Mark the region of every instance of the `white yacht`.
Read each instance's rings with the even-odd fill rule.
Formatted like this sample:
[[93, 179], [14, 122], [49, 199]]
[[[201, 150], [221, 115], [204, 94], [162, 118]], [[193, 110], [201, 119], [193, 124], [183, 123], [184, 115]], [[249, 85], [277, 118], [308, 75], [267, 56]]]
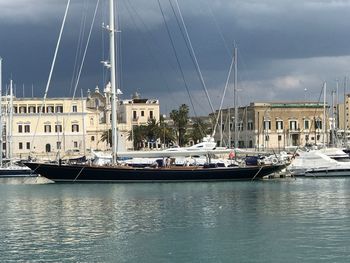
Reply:
[[298, 152], [298, 153], [287, 168], [287, 170], [294, 176], [317, 177], [337, 177], [350, 176], [350, 162], [344, 162], [338, 161], [325, 153], [324, 151], [320, 150], [312, 150], [307, 152]]

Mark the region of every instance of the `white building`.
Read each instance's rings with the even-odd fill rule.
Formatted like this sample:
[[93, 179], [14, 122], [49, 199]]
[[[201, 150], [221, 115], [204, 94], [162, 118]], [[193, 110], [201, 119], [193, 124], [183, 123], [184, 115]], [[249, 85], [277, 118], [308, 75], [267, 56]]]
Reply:
[[[72, 100], [72, 98], [47, 98], [44, 105], [42, 98], [13, 98], [13, 107], [12, 122], [9, 113], [9, 99], [3, 99], [3, 106], [5, 114], [3, 114], [4, 132], [3, 137], [4, 147], [7, 157], [10, 155], [14, 157], [26, 158], [30, 155], [35, 157], [54, 160], [59, 152], [61, 159], [75, 152], [82, 154], [89, 154], [89, 150], [108, 150], [110, 147], [107, 142], [101, 140], [102, 135], [111, 128], [111, 115], [110, 94], [107, 87], [102, 94], [97, 86], [93, 93], [88, 91], [87, 98]], [[134, 124], [135, 125], [147, 124], [148, 119], [154, 118], [159, 122], [159, 101], [155, 100], [141, 99], [135, 96], [132, 100], [121, 100], [117, 108], [118, 112], [118, 118], [119, 144], [126, 148], [132, 148], [132, 141], [127, 140]]]

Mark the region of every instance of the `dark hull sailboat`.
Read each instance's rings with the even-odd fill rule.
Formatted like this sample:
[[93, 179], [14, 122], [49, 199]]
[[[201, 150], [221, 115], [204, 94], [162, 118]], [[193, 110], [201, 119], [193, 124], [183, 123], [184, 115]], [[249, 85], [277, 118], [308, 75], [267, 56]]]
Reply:
[[78, 165], [64, 165], [35, 163], [24, 163], [35, 172], [55, 182], [78, 183], [86, 182], [105, 183], [122, 182], [120, 183], [141, 182], [169, 182], [221, 181], [244, 180], [260, 179], [267, 175], [277, 172], [284, 168], [284, 165], [280, 165], [236, 167], [205, 168], [201, 167], [180, 167], [158, 168], [136, 168], [125, 166], [100, 166]]

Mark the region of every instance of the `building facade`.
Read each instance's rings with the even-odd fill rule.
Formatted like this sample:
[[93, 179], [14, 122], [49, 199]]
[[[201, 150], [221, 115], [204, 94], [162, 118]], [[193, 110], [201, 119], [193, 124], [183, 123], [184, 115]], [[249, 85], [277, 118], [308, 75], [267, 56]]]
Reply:
[[[244, 107], [239, 107], [238, 111], [237, 130], [237, 139], [239, 148], [271, 149], [280, 150], [293, 146], [304, 146], [308, 144], [327, 144], [329, 140], [328, 134], [329, 126], [327, 108], [322, 103], [304, 102], [276, 102], [266, 103], [256, 102]], [[215, 138], [219, 145], [224, 146], [234, 146], [235, 131], [234, 124], [234, 108], [222, 110], [219, 116], [219, 124], [216, 130]]]
[[[3, 99], [2, 103], [3, 113], [2, 117], [4, 125], [3, 140], [4, 151], [3, 156], [12, 157], [26, 158], [30, 156], [51, 160], [57, 158], [58, 154], [61, 158], [72, 155], [73, 153], [88, 154], [92, 150], [109, 150], [110, 146], [107, 142], [102, 140], [103, 135], [111, 128], [111, 98], [108, 86], [102, 93], [97, 86], [93, 93], [88, 90], [87, 97], [80, 99], [72, 100], [72, 98], [48, 98], [43, 105], [43, 99], [39, 98], [13, 98], [12, 106], [12, 111], [9, 97]], [[130, 100], [120, 100], [117, 107], [118, 113], [118, 139], [119, 149], [123, 149], [132, 148], [132, 141], [128, 140], [129, 135], [132, 130], [133, 125], [137, 125], [146, 124], [150, 118], [154, 118], [159, 122], [159, 101], [136, 98]]]
[[[130, 100], [121, 100], [118, 107], [118, 127], [119, 135], [124, 143], [122, 146], [125, 150], [133, 150], [133, 141], [126, 138], [134, 137], [132, 135], [133, 129], [137, 126], [143, 125], [147, 125], [148, 121], [153, 120], [158, 123], [160, 119], [160, 109], [159, 100], [155, 99], [146, 99], [140, 98], [140, 94], [135, 93]], [[155, 147], [159, 146], [159, 142], [154, 142]]]

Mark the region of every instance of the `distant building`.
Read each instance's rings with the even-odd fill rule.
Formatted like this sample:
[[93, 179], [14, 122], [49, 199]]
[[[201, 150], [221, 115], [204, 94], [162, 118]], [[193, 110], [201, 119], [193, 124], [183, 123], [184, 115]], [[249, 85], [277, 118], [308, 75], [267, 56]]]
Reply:
[[[265, 103], [259, 102], [255, 102], [245, 107], [239, 107], [238, 112], [237, 128], [238, 132], [238, 148], [272, 149], [281, 150], [291, 146], [304, 146], [307, 144], [319, 144], [328, 143], [329, 139], [328, 135], [329, 127], [328, 115], [324, 117], [324, 108], [323, 103], [309, 102], [271, 102]], [[219, 116], [219, 124], [216, 130], [215, 138], [219, 145], [226, 146], [234, 146], [234, 108], [222, 109], [222, 116]]]
[[339, 103], [334, 111], [336, 112], [335, 119], [335, 131], [336, 129], [335, 135], [338, 141], [342, 141], [342, 144], [347, 145], [349, 145], [350, 137], [350, 107], [349, 109], [350, 101], [350, 94], [345, 95], [345, 105], [344, 103], [340, 104]]
[[[159, 123], [160, 117], [160, 109], [159, 100], [155, 99], [148, 99], [140, 98], [140, 94], [135, 93], [131, 99], [127, 100], [121, 100], [118, 107], [118, 128], [120, 135], [125, 138], [125, 149], [133, 149], [133, 140], [127, 140], [130, 134], [136, 126], [145, 125], [152, 119]], [[158, 145], [158, 142], [146, 142], [152, 144]]]
[[[60, 151], [62, 156], [69, 152], [84, 152], [93, 142], [84, 139], [88, 134], [88, 130], [94, 130], [94, 119], [99, 126], [99, 113], [93, 112], [86, 110], [86, 100], [76, 100], [74, 101], [70, 98], [61, 98], [47, 99], [45, 105], [40, 98], [13, 98], [13, 114], [12, 123], [10, 123], [10, 114], [5, 117], [6, 142], [5, 149], [13, 151], [11, 155], [24, 158], [32, 154], [42, 158], [44, 157], [50, 159]], [[90, 140], [97, 143], [99, 139], [99, 135], [91, 135]], [[101, 146], [101, 148], [105, 148], [105, 145]], [[5, 106], [9, 107], [9, 103]]]
[[[111, 128], [111, 96], [107, 85], [102, 94], [97, 86], [93, 93], [88, 90], [87, 97], [81, 99], [63, 98], [47, 98], [44, 105], [42, 98], [13, 98], [13, 108], [12, 121], [10, 124], [10, 101], [8, 97], [3, 99], [3, 116], [4, 130], [3, 134], [4, 150], [7, 156], [10, 154], [15, 157], [25, 158], [30, 155], [51, 160], [56, 158], [59, 152], [61, 157], [67, 156], [73, 153], [88, 154], [90, 150], [106, 150], [110, 149], [110, 145], [105, 141], [101, 140], [103, 134]], [[121, 100], [117, 106], [118, 114], [118, 144], [123, 148], [132, 148], [132, 141], [128, 141], [128, 136], [134, 125], [146, 124], [150, 118], [154, 118], [159, 122], [159, 100], [154, 100], [142, 99], [135, 97], [130, 100]]]

